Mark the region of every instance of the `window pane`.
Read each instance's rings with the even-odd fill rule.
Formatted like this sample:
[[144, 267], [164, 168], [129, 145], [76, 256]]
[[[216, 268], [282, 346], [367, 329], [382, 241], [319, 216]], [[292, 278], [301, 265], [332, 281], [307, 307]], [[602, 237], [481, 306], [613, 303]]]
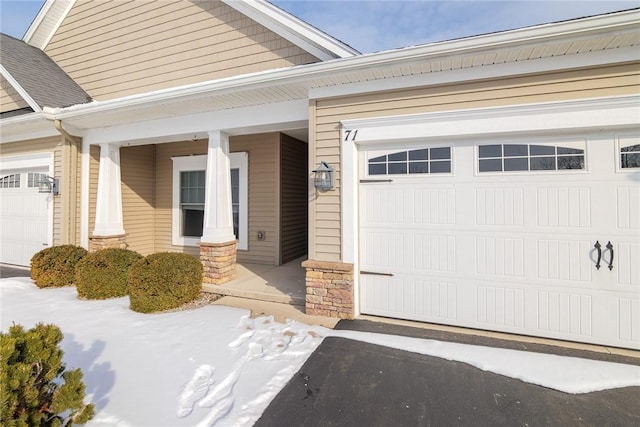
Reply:
[[387, 161], [387, 157], [385, 154], [384, 156], [380, 156], [375, 158], [369, 159], [369, 162], [372, 163], [383, 163]]
[[563, 156], [558, 158], [558, 169], [584, 169], [584, 156]]
[[620, 150], [624, 153], [625, 152], [640, 152], [640, 144], [636, 145], [634, 145], [626, 147], [624, 147]]
[[530, 170], [556, 170], [555, 159], [554, 157], [539, 157], [535, 158], [530, 158]]
[[640, 153], [624, 153], [626, 154], [621, 154], [621, 167], [624, 168], [639, 168], [640, 166]]
[[501, 157], [502, 155], [502, 146], [500, 145], [481, 145], [483, 146], [479, 146], [479, 158], [497, 157]]
[[406, 161], [407, 159], [407, 153], [406, 151], [402, 151], [404, 152], [400, 152], [391, 154], [388, 155], [388, 159], [390, 162], [393, 161]]
[[430, 151], [432, 161], [433, 160], [440, 159], [449, 160], [451, 157], [450, 151], [450, 147], [444, 147], [440, 148], [432, 148]]
[[407, 172], [407, 164], [405, 163], [390, 163], [389, 162], [388, 167], [389, 174], [406, 174]]
[[428, 162], [410, 162], [409, 165], [409, 174], [429, 173], [429, 169]]
[[[527, 156], [528, 154], [528, 146], [523, 144], [509, 144], [504, 146], [504, 157]], [[506, 169], [506, 165], [505, 163], [505, 171]]]
[[180, 173], [180, 187], [181, 203], [204, 203], [205, 191], [205, 171], [184, 171]]
[[450, 173], [451, 171], [451, 162], [449, 161], [441, 161], [437, 162], [431, 162], [430, 167], [431, 173]]
[[502, 160], [500, 159], [485, 159], [479, 161], [479, 172], [489, 172], [502, 171]]
[[580, 149], [569, 148], [561, 147], [557, 147], [557, 153], [558, 155], [565, 154], [584, 154], [584, 150]]
[[430, 150], [426, 149], [420, 149], [422, 150], [417, 150], [409, 151], [409, 160], [428, 160], [429, 158], [428, 151]]
[[386, 164], [370, 164], [369, 167], [369, 175], [386, 175]]
[[555, 146], [532, 145], [531, 145], [530, 148], [530, 153], [532, 156], [537, 155], [554, 155], [555, 153]]
[[504, 160], [504, 171], [528, 171], [528, 158], [508, 158]]
[[204, 210], [197, 209], [183, 208], [183, 235], [186, 237], [202, 237], [203, 226]]

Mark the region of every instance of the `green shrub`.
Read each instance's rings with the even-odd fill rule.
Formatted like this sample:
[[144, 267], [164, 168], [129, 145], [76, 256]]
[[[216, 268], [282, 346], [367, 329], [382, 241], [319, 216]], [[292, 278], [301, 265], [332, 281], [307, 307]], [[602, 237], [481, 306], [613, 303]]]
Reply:
[[109, 248], [90, 253], [77, 263], [75, 274], [75, 282], [78, 295], [83, 298], [92, 299], [102, 299], [126, 296], [128, 292], [128, 276], [129, 270], [132, 264], [142, 258], [141, 254], [125, 249]]
[[176, 308], [183, 304], [197, 299], [200, 293], [202, 283], [203, 269], [201, 262], [196, 258], [187, 254], [179, 253], [156, 253], [138, 261], [132, 265], [129, 275], [129, 284], [130, 306], [132, 310], [139, 312], [146, 313]]
[[80, 369], [65, 372], [65, 366], [62, 362], [63, 351], [58, 347], [64, 336], [56, 325], [39, 324], [26, 332], [20, 324], [10, 327], [8, 333], [0, 333], [0, 401], [2, 425], [7, 427], [20, 426], [71, 426], [71, 424], [84, 424], [94, 416], [94, 406], [90, 404], [84, 405], [85, 390]]
[[31, 259], [31, 277], [39, 288], [50, 287], [57, 287], [73, 285], [75, 281], [75, 268], [77, 264], [88, 252], [82, 247], [71, 245], [61, 245], [44, 249], [35, 254]]

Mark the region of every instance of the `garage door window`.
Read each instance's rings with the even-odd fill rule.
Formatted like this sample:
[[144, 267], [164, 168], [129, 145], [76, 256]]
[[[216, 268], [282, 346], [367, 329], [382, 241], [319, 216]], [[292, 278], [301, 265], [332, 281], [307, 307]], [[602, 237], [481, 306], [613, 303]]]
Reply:
[[380, 156], [376, 154], [370, 154], [368, 161], [368, 175], [395, 175], [451, 173], [451, 147], [434, 147], [413, 150], [400, 151], [387, 154]]
[[478, 172], [537, 171], [583, 170], [585, 166], [585, 149], [571, 146], [539, 145], [527, 144], [491, 144], [489, 145], [480, 145], [478, 149]]
[[621, 166], [623, 169], [634, 168], [640, 168], [640, 144], [636, 144], [621, 148], [620, 156], [621, 162]]
[[11, 174], [0, 178], [0, 188], [20, 188], [20, 174]]
[[43, 173], [29, 172], [27, 176], [27, 184], [28, 188], [39, 188], [42, 182], [47, 182], [47, 175]]

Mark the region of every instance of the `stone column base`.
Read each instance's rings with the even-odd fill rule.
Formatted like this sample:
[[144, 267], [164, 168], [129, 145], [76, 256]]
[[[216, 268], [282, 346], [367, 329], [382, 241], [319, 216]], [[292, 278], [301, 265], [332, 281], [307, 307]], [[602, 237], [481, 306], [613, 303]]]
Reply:
[[306, 314], [329, 317], [335, 317], [343, 319], [354, 319], [354, 291], [353, 264], [308, 260], [303, 262], [302, 266], [306, 268]]
[[204, 268], [204, 274], [203, 283], [219, 285], [231, 281], [237, 277], [236, 265], [237, 241], [221, 243], [210, 243], [200, 242], [200, 259]]
[[128, 245], [127, 246], [126, 239], [126, 235], [122, 235], [106, 236], [95, 236], [93, 235], [89, 237], [89, 251], [94, 252], [98, 250], [109, 248], [113, 248], [126, 249]]

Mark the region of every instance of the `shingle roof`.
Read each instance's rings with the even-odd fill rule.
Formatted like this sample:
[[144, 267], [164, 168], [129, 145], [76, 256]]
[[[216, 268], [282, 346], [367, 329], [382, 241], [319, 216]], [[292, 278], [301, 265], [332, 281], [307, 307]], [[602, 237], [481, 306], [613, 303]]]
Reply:
[[64, 107], [91, 102], [91, 97], [49, 57], [42, 51], [8, 35], [0, 33], [0, 63], [13, 78], [40, 107]]

